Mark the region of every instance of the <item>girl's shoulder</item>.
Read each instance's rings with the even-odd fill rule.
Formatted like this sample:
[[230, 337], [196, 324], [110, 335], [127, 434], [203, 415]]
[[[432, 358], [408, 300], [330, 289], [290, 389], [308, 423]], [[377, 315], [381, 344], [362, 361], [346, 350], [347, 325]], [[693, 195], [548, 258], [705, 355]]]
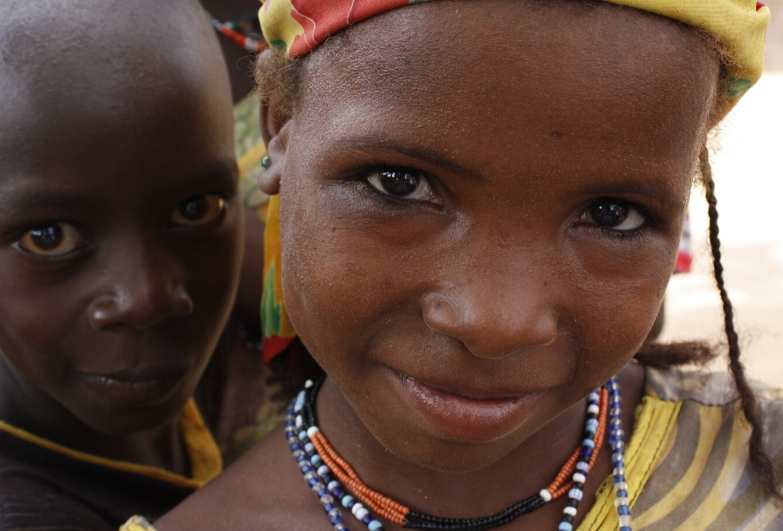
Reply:
[[[739, 396], [730, 373], [726, 371], [719, 371], [694, 368], [673, 367], [669, 368], [659, 368], [645, 367], [645, 395], [652, 396], [665, 401], [676, 402], [691, 402], [709, 407], [720, 406], [725, 406], [735, 403], [739, 400]], [[779, 408], [783, 406], [783, 388], [777, 388], [754, 380], [751, 384], [754, 394], [762, 406], [768, 408]]]
[[[331, 529], [319, 504], [313, 502], [313, 495], [302, 478], [295, 460], [291, 456], [282, 429], [278, 428], [230, 466], [219, 476], [191, 496], [154, 524], [157, 531], [233, 531], [239, 529], [246, 531], [280, 531], [292, 529]], [[125, 531], [147, 531], [142, 527], [129, 527]]]
[[[675, 529], [706, 530], [718, 525], [728, 529], [783, 529], [783, 513], [759, 480], [752, 468], [749, 451], [751, 428], [743, 413], [739, 396], [730, 374], [678, 368], [660, 369], [646, 368], [645, 398], [637, 411], [635, 428], [626, 450], [630, 481], [635, 494], [633, 499], [634, 529], [653, 531]], [[783, 466], [783, 391], [760, 383], [753, 383], [765, 429], [765, 443], [769, 455], [779, 466]]]

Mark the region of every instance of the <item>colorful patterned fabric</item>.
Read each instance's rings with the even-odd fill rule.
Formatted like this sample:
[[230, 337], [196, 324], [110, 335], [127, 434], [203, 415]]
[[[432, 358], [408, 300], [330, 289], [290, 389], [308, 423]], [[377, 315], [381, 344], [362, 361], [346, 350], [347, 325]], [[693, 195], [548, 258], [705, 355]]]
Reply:
[[[715, 37], [725, 49], [729, 57], [729, 72], [721, 100], [720, 113], [725, 114], [758, 79], [762, 73], [765, 35], [770, 16], [769, 9], [761, 3], [750, 0], [606, 0], [611, 3], [654, 13], [698, 28]], [[259, 14], [262, 30], [269, 45], [285, 50], [289, 57], [300, 57], [309, 53], [331, 36], [350, 26], [377, 15], [399, 8], [433, 0], [265, 0]]]
[[[751, 471], [748, 454], [749, 426], [742, 413], [733, 384], [727, 374], [670, 369], [660, 370], [647, 368], [645, 395], [636, 412], [634, 429], [626, 448], [626, 473], [633, 516], [632, 528], [637, 531], [773, 531], [783, 529], [783, 509], [760, 485]], [[768, 450], [777, 466], [783, 465], [783, 392], [757, 388], [768, 436]], [[576, 531], [617, 531], [618, 523], [611, 480], [609, 476], [597, 492], [595, 501]], [[155, 531], [147, 527], [128, 527], [125, 531]]]
[[264, 238], [264, 256], [263, 289], [261, 313], [264, 340], [263, 347], [263, 357], [265, 362], [269, 362], [286, 348], [296, 335], [292, 325], [289, 320], [283, 300], [281, 277], [281, 261], [280, 224], [279, 217], [280, 205], [279, 196], [272, 196], [267, 207], [267, 211]]
[[259, 172], [263, 170], [260, 163], [266, 152], [260, 129], [260, 101], [257, 94], [251, 93], [234, 107], [235, 135], [235, 152], [240, 172], [240, 188], [245, 207], [255, 211], [260, 219], [264, 221], [264, 262], [262, 282], [263, 287], [260, 314], [263, 334], [262, 353], [263, 359], [267, 363], [284, 350], [295, 336], [283, 305], [280, 283], [280, 267], [279, 200], [276, 196], [271, 198], [262, 192], [258, 185]]

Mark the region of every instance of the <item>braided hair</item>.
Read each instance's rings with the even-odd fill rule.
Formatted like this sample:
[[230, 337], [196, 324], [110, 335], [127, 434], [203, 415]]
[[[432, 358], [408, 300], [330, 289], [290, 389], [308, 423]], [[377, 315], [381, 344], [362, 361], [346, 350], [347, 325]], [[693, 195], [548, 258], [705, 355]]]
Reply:
[[776, 474], [772, 461], [764, 448], [764, 428], [758, 403], [746, 376], [743, 364], [740, 359], [741, 351], [734, 321], [734, 309], [725, 286], [721, 246], [719, 234], [717, 202], [708, 149], [705, 145], [700, 156], [700, 170], [708, 206], [709, 226], [709, 238], [712, 255], [714, 277], [721, 299], [728, 350], [729, 367], [739, 396], [743, 414], [752, 428], [751, 433], [749, 454], [751, 463], [765, 488], [777, 498], [783, 501], [783, 496], [778, 489]]

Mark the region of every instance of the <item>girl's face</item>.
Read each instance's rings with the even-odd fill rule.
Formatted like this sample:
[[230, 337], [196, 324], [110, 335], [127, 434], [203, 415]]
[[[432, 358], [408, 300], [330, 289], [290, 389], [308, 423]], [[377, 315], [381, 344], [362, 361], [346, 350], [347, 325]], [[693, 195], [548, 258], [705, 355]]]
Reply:
[[[63, 409], [95, 430], [118, 435], [154, 427], [175, 418], [193, 391], [227, 319], [237, 282], [242, 227], [233, 150], [230, 94], [222, 62], [209, 32], [195, 49], [161, 54], [141, 31], [137, 42], [124, 42], [121, 53], [113, 49], [90, 56], [65, 55], [49, 62], [45, 72], [23, 69], [4, 78], [0, 141], [0, 338], [5, 392], [18, 394], [20, 403], [50, 417]], [[39, 57], [31, 57], [29, 65], [45, 61]]]
[[717, 61], [697, 34], [665, 20], [609, 5], [555, 2], [551, 5], [489, 0], [439, 2], [398, 10], [359, 25], [324, 46], [303, 64], [301, 92], [292, 117], [271, 145], [273, 158], [283, 158], [281, 177], [284, 291], [292, 320], [301, 337], [364, 425], [384, 446], [402, 458], [437, 469], [462, 469], [485, 465], [499, 459], [624, 366], [634, 356], [656, 317], [672, 267], [694, 168], [718, 74]]

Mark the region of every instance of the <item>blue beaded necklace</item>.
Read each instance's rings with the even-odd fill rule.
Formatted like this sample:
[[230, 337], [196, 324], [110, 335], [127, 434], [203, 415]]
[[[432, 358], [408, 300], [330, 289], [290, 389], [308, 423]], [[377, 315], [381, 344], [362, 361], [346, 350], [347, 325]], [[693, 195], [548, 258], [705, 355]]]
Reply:
[[[322, 382], [315, 383], [309, 381], [289, 406], [284, 432], [290, 449], [308, 486], [316, 495], [332, 527], [337, 531], [347, 531], [341, 508], [351, 513], [355, 519], [370, 531], [378, 531], [383, 529], [382, 521], [364, 504], [355, 498], [333, 474], [319, 450], [323, 445], [317, 442], [324, 439], [318, 427], [315, 412], [315, 401]], [[544, 488], [538, 494], [520, 501], [500, 512], [490, 516], [475, 518], [445, 518], [411, 510], [405, 516], [402, 526], [409, 529], [458, 530], [478, 530], [491, 529], [505, 525], [553, 500], [553, 492]], [[622, 423], [621, 394], [616, 379], [612, 378], [604, 387], [609, 395], [609, 417], [608, 440], [611, 448], [612, 476], [620, 531], [632, 531], [628, 489], [625, 479], [624, 450]], [[588, 394], [584, 434], [574, 472], [571, 478], [573, 486], [569, 490], [561, 521], [556, 529], [560, 531], [572, 531], [578, 507], [583, 496], [583, 490], [596, 446], [596, 435], [599, 425], [598, 421], [600, 390], [596, 390]]]

